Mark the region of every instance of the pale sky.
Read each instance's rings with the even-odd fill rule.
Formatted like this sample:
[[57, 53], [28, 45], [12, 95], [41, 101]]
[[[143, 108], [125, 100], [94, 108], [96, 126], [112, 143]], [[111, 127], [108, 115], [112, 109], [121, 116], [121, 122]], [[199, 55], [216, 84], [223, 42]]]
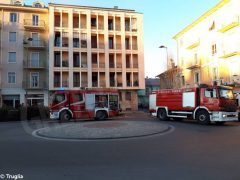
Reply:
[[[104, 7], [111, 8], [117, 6], [122, 9], [132, 9], [136, 11], [144, 14], [144, 47], [145, 69], [145, 77], [154, 77], [164, 71], [164, 61], [166, 61], [166, 49], [159, 49], [158, 47], [162, 45], [168, 47], [168, 55], [172, 54], [175, 61], [177, 57], [176, 54], [176, 42], [171, 38], [176, 34], [199, 17], [208, 10], [221, 1], [219, 0], [104, 0], [106, 1], [100, 0], [40, 0], [46, 4], [50, 2], [54, 3], [63, 4], [67, 4], [89, 6]], [[35, 0], [24, 0], [25, 4], [30, 5]]]

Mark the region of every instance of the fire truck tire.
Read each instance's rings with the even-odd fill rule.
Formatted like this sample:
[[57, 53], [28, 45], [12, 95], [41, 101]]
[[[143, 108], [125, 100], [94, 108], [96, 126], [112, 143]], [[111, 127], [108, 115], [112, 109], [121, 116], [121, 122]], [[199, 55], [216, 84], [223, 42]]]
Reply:
[[60, 117], [60, 121], [63, 122], [69, 121], [71, 118], [71, 116], [69, 112], [65, 111], [63, 111], [62, 113], [61, 111]]
[[158, 109], [157, 116], [159, 120], [164, 121], [168, 120], [167, 114], [165, 109]]
[[96, 119], [99, 120], [105, 120], [107, 117], [106, 112], [101, 110], [99, 111], [97, 111], [96, 115]]
[[199, 124], [205, 125], [210, 124], [210, 118], [209, 113], [205, 110], [201, 110], [197, 113], [196, 118]]

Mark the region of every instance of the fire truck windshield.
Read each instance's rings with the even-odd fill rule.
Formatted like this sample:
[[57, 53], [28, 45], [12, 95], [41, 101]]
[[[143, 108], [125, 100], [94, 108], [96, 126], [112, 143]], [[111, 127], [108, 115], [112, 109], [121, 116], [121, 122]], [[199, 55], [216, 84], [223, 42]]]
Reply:
[[58, 104], [65, 100], [65, 94], [54, 94], [54, 96], [52, 102], [54, 104]]
[[232, 89], [221, 88], [220, 91], [220, 97], [227, 99], [234, 99], [234, 95]]

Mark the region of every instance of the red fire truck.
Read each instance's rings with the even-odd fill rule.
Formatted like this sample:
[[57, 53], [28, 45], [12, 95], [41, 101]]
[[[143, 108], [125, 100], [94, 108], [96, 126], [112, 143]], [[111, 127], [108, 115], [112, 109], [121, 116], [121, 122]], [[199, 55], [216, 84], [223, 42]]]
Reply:
[[103, 120], [109, 117], [117, 116], [119, 112], [119, 94], [117, 90], [107, 89], [94, 89], [90, 90], [71, 90], [57, 91], [53, 94], [52, 99], [50, 106], [50, 119], [57, 119], [61, 121], [67, 121], [71, 119], [71, 118], [76, 119], [94, 118], [96, 119]]
[[170, 118], [181, 119], [186, 118], [190, 118], [195, 119], [201, 124], [208, 124], [211, 122], [215, 122], [219, 124], [222, 124], [227, 121], [238, 121], [238, 109], [236, 100], [231, 87], [225, 86], [216, 86], [200, 85], [199, 87], [179, 89], [170, 89], [160, 90], [149, 95], [149, 110], [152, 114], [156, 116], [161, 120], [166, 120]]

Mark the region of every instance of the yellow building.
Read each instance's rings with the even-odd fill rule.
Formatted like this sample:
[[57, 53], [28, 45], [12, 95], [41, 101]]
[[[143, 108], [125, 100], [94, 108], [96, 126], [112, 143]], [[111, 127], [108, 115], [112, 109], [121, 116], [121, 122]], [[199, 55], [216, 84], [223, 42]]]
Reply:
[[33, 2], [33, 4], [28, 6], [24, 4], [23, 0], [1, 0], [0, 5], [0, 78], [1, 100], [1, 105], [4, 104], [8, 106], [17, 107], [21, 104], [38, 105], [48, 105], [48, 77], [47, 61], [48, 43], [48, 10], [44, 5], [44, 4], [38, 1]]
[[182, 86], [191, 87], [202, 83], [211, 84], [214, 82], [221, 84], [239, 86], [240, 84], [240, 27], [239, 23], [240, 11], [240, 0], [222, 0], [215, 6], [173, 37], [177, 41], [178, 59], [178, 66], [182, 69], [182, 73], [179, 74], [182, 82]]
[[50, 92], [61, 89], [70, 90], [74, 90], [88, 88], [112, 88], [119, 89], [121, 94], [120, 99], [121, 106], [123, 110], [128, 109], [136, 110], [138, 107], [138, 101], [137, 90], [145, 88], [144, 75], [144, 60], [143, 37], [143, 14], [135, 12], [134, 10], [120, 9], [118, 7], [110, 8], [103, 8], [71, 5], [55, 4], [49, 3], [49, 86]]

